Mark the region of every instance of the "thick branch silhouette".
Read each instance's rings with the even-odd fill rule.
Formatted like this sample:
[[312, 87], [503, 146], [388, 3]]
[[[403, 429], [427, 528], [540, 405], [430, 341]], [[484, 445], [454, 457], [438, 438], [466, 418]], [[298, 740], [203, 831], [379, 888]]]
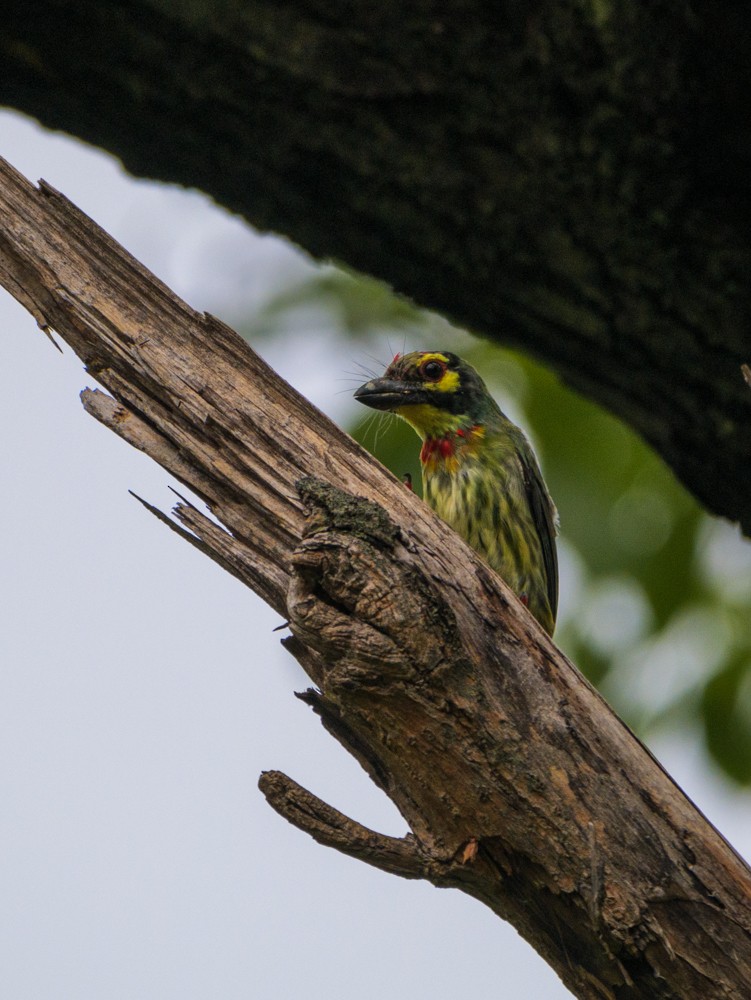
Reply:
[[648, 440], [706, 507], [751, 529], [751, 395], [740, 370], [751, 362], [748, 263], [751, 253], [751, 130], [748, 113], [751, 39], [745, 8], [738, 4], [547, 0], [436, 4], [363, 4], [229, 0], [221, 5], [182, 0], [110, 0], [106, 3], [39, 0], [30, 18], [27, 4], [11, 0], [4, 15], [0, 47], [0, 100], [117, 154], [132, 172], [200, 188], [259, 227], [284, 233], [318, 257], [333, 257], [391, 283], [396, 290], [489, 338], [521, 347], [551, 365], [566, 381], [622, 418]]
[[44, 328], [63, 337], [105, 389], [84, 393], [86, 409], [127, 441], [149, 454], [203, 499], [214, 518], [181, 499], [169, 524], [258, 593], [288, 620], [291, 634], [284, 642], [316, 685], [304, 696], [329, 732], [349, 750], [400, 810], [411, 831], [402, 840], [371, 832], [274, 771], [261, 776], [261, 786], [273, 808], [321, 842], [392, 873], [462, 889], [511, 922], [581, 998], [739, 998], [751, 995], [751, 872], [546, 635], [497, 576], [415, 496], [267, 367], [242, 339], [214, 318], [194, 312], [65, 199], [43, 183], [38, 190], [5, 164], [0, 171], [0, 280]]

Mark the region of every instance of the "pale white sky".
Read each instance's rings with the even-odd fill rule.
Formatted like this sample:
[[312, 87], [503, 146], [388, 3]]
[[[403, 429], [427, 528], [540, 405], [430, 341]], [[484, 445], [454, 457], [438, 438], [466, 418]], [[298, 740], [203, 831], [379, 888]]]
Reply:
[[[308, 682], [271, 632], [280, 621], [251, 593], [159, 524], [128, 495], [128, 488], [168, 510], [173, 500], [170, 476], [84, 414], [77, 393], [92, 382], [71, 352], [56, 352], [23, 310], [0, 288], [0, 419], [4, 428], [0, 482], [0, 789], [0, 959], [4, 995], [19, 1000], [165, 1000], [323, 998], [454, 1000], [458, 996], [564, 998], [570, 994], [513, 930], [463, 894], [392, 878], [317, 845], [276, 816], [255, 787], [260, 770], [279, 767], [332, 804], [377, 830], [400, 835], [406, 831], [398, 813], [293, 694]], [[9, 113], [0, 113], [0, 154], [33, 180], [43, 177], [78, 204], [194, 306], [234, 320], [307, 267], [301, 256], [273, 237], [261, 238], [198, 195], [132, 180], [112, 159]], [[675, 739], [656, 752], [738, 850], [751, 855], [751, 802], [733, 792], [693, 745]], [[318, 333], [308, 344], [264, 344], [262, 354], [289, 380], [338, 420], [345, 414], [340, 353]]]

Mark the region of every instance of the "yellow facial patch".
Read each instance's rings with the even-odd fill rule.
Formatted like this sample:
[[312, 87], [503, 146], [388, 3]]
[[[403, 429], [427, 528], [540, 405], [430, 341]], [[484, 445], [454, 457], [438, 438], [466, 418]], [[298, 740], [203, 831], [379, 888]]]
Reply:
[[446, 411], [428, 404], [419, 404], [400, 407], [394, 411], [411, 425], [422, 439], [444, 437], [454, 432], [467, 422], [466, 416], [459, 416], [451, 414]]
[[[458, 372], [447, 369], [439, 380], [435, 382], [427, 381], [422, 384], [425, 389], [440, 392], [450, 392], [455, 390], [459, 386], [460, 378]], [[448, 360], [445, 355], [438, 353], [427, 353], [421, 354], [420, 367], [431, 361], [436, 361], [444, 365], [448, 365]]]
[[[433, 406], [428, 402], [400, 407], [394, 411], [411, 425], [422, 439], [446, 437], [467, 423], [467, 416], [451, 414], [438, 405]], [[447, 368], [438, 381], [429, 381], [427, 378], [420, 382], [423, 389], [435, 393], [452, 393], [460, 386], [460, 374]], [[444, 366], [448, 365], [448, 358], [440, 352], [422, 352], [418, 355], [419, 361], [416, 366], [419, 372], [429, 362], [437, 362]]]

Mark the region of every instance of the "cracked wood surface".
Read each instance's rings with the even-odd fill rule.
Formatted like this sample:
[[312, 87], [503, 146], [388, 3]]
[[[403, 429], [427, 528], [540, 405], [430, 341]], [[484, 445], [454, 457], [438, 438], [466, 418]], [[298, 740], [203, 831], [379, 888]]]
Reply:
[[174, 528], [257, 592], [291, 623], [286, 644], [318, 687], [304, 696], [329, 732], [350, 750], [401, 811], [412, 832], [405, 838], [382, 838], [327, 806], [283, 776], [262, 776], [261, 786], [275, 809], [319, 840], [384, 869], [464, 890], [510, 921], [581, 998], [736, 998], [751, 996], [751, 873], [490, 569], [417, 499], [332, 423], [276, 376], [239, 337], [218, 321], [190, 309], [61, 196], [44, 184], [38, 190], [5, 164], [0, 169], [0, 279], [46, 330], [52, 329], [73, 348], [105, 390], [84, 393], [86, 410], [161, 464], [204, 500], [219, 524], [184, 499], [176, 504]]

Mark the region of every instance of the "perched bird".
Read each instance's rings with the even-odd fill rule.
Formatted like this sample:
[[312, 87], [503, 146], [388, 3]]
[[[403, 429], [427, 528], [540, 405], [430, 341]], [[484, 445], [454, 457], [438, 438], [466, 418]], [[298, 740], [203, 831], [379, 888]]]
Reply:
[[382, 377], [368, 381], [354, 392], [355, 399], [372, 408], [396, 413], [414, 428], [423, 442], [420, 454], [425, 498], [434, 511], [458, 532], [496, 570], [522, 600], [549, 634], [553, 632], [557, 609], [558, 577], [555, 541], [557, 515], [530, 444], [522, 431], [503, 414], [475, 369], [452, 352], [429, 351], [396, 355]]

